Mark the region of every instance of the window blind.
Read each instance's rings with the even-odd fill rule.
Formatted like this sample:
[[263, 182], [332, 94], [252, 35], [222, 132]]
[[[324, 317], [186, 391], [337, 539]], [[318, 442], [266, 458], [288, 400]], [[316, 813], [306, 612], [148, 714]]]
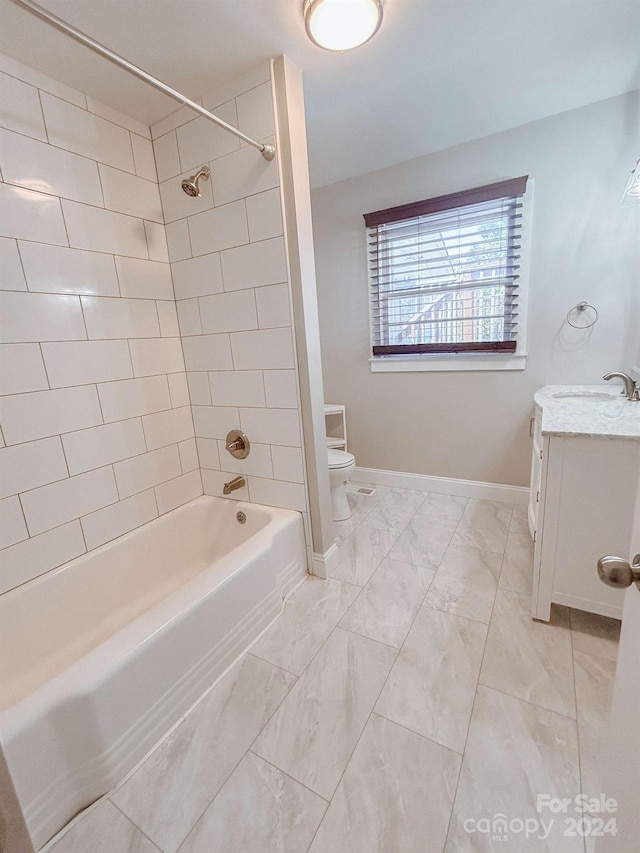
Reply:
[[371, 213], [364, 216], [367, 232], [372, 350], [374, 356], [470, 352], [514, 352], [517, 346], [519, 262], [521, 258], [522, 196], [526, 193], [526, 176], [507, 181]]

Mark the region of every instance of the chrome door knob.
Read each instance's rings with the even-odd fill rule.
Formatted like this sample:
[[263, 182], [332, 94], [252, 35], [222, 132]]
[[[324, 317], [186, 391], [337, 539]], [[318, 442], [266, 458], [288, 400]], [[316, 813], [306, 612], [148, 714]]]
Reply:
[[635, 582], [640, 590], [640, 554], [636, 554], [632, 563], [618, 556], [604, 556], [598, 560], [598, 574], [603, 583], [615, 588], [626, 588]]

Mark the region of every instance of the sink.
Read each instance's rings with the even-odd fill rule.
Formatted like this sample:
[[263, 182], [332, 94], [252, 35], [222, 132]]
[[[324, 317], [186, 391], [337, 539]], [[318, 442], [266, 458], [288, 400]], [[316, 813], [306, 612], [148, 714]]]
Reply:
[[615, 395], [611, 393], [588, 390], [568, 390], [566, 391], [559, 391], [552, 393], [551, 397], [558, 399], [575, 399], [587, 402], [604, 402], [618, 399], [620, 395]]

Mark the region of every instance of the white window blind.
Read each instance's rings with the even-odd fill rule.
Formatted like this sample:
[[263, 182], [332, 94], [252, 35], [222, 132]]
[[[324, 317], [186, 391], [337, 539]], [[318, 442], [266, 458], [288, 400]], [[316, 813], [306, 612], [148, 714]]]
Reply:
[[526, 190], [527, 176], [475, 189], [366, 214], [369, 272], [372, 351], [374, 356], [410, 355], [436, 353], [485, 352], [514, 352], [517, 348], [519, 271], [521, 258], [522, 198]]

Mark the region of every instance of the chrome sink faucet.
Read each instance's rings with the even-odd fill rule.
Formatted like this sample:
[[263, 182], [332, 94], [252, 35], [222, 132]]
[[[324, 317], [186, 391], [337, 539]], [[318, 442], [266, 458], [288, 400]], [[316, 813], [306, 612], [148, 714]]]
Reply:
[[609, 380], [616, 377], [622, 379], [624, 387], [621, 393], [626, 395], [627, 399], [631, 401], [640, 401], [640, 393], [635, 381], [627, 374], [620, 372], [610, 372], [603, 376], [603, 380]]

